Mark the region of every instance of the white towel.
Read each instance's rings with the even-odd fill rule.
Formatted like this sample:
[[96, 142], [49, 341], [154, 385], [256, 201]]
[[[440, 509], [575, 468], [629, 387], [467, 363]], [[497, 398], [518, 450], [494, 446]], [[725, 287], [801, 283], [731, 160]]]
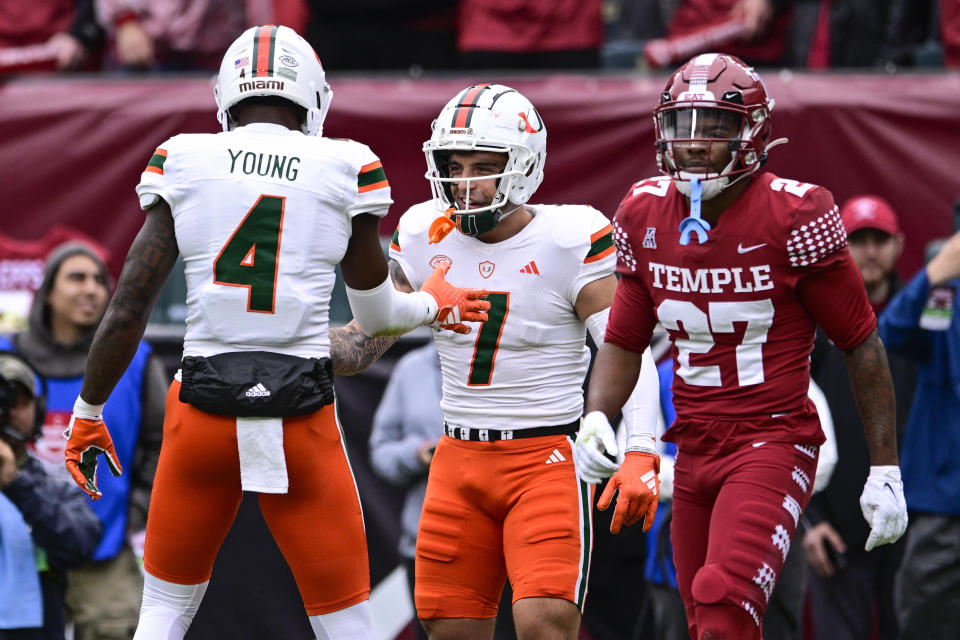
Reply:
[[242, 490], [266, 493], [287, 493], [289, 485], [283, 446], [283, 419], [278, 417], [259, 418], [236, 417], [237, 435]]

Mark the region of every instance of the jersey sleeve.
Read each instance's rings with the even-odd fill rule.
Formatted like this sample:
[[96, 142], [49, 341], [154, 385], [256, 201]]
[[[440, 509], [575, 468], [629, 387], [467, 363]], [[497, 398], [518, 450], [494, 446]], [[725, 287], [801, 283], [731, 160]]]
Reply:
[[353, 194], [353, 202], [347, 207], [346, 211], [351, 218], [360, 214], [367, 213], [382, 217], [386, 215], [392, 202], [390, 187], [384, 169], [380, 160], [366, 145], [354, 142], [349, 142], [355, 149], [353, 160], [353, 169], [355, 173], [355, 187], [351, 184], [351, 189], [355, 188]]
[[861, 274], [848, 251], [844, 249], [831, 255], [824, 267], [802, 278], [798, 284], [798, 293], [804, 306], [839, 350], [846, 351], [861, 344], [877, 326], [876, 317], [869, 303]]
[[[786, 241], [787, 258], [791, 267], [811, 271], [830, 268], [830, 258], [838, 253], [843, 253], [846, 246], [846, 233], [837, 207], [830, 192], [822, 187], [811, 185], [804, 185], [810, 187], [797, 207], [791, 212], [789, 229]], [[793, 197], [785, 193], [784, 198]]]
[[149, 159], [141, 175], [141, 179], [136, 188], [141, 208], [145, 210], [157, 203], [158, 198], [163, 198], [173, 209], [176, 199], [176, 181], [177, 149], [176, 138], [171, 138], [166, 141], [155, 150]]
[[423, 249], [426, 242], [426, 225], [431, 214], [430, 202], [414, 205], [403, 214], [393, 235], [389, 247], [389, 257], [399, 263], [410, 284], [418, 290], [426, 276], [420, 272], [413, 266], [424, 262]]
[[637, 276], [624, 274], [619, 278], [603, 342], [608, 342], [630, 351], [642, 353], [650, 343], [657, 319], [653, 308], [653, 301], [643, 282]]
[[579, 258], [580, 262], [579, 269], [571, 285], [571, 300], [574, 304], [583, 287], [593, 281], [614, 274], [616, 267], [616, 254], [613, 239], [613, 228], [609, 220], [600, 212], [594, 209], [590, 209], [590, 221], [585, 227], [584, 235], [589, 234], [589, 238], [584, 241], [585, 250]]

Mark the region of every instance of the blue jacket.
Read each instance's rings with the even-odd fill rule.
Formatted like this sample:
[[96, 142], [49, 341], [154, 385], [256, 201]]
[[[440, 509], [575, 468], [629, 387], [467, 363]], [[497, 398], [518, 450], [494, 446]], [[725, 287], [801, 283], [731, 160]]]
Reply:
[[[900, 455], [906, 501], [910, 510], [937, 514], [960, 515], [960, 297], [954, 300], [951, 323], [947, 331], [929, 331], [919, 327], [919, 320], [930, 290], [926, 270], [922, 269], [891, 301], [879, 318], [879, 334], [889, 349], [916, 363], [917, 384]], [[960, 289], [960, 279], [949, 284]]]
[[[93, 510], [103, 524], [103, 534], [92, 560], [103, 560], [116, 557], [126, 542], [128, 510], [134, 466], [134, 457], [140, 433], [143, 389], [146, 366], [152, 350], [148, 343], [141, 342], [131, 363], [121, 378], [104, 407], [103, 414], [104, 420], [110, 431], [124, 473], [118, 478], [111, 474], [102, 460], [98, 472], [98, 486], [104, 495], [97, 501], [90, 501]], [[46, 376], [48, 422], [53, 414], [61, 414], [66, 421], [81, 390], [83, 376], [79, 375], [65, 378]], [[15, 345], [5, 337], [0, 337], [0, 349], [14, 349]], [[63, 478], [68, 478], [61, 456], [54, 466], [61, 473]], [[56, 445], [59, 452], [63, 443], [58, 440]]]
[[76, 567], [89, 560], [100, 538], [101, 524], [89, 505], [85, 494], [71, 481], [67, 481], [47, 473], [39, 460], [30, 457], [19, 470], [16, 479], [2, 491], [17, 508], [30, 528], [34, 544], [44, 552], [48, 566], [40, 573], [43, 596], [44, 627], [36, 629], [0, 630], [0, 640], [62, 640], [64, 636], [63, 596], [65, 588], [64, 570]]

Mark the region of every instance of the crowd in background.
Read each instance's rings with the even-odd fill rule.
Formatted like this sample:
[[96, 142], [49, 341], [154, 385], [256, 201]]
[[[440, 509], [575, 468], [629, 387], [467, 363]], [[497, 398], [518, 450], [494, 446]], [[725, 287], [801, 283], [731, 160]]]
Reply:
[[285, 24], [306, 35], [329, 71], [406, 71], [415, 76], [426, 71], [476, 69], [624, 69], [665, 67], [699, 52], [721, 48], [755, 65], [815, 69], [844, 67], [893, 69], [960, 65], [960, 2], [949, 0], [539, 0], [496, 2], [480, 0], [357, 0], [349, 3], [318, 0], [107, 0], [39, 0], [35, 2], [5, 3], [0, 9], [0, 73], [29, 70], [108, 71], [215, 71], [222, 51], [246, 26], [267, 23]]

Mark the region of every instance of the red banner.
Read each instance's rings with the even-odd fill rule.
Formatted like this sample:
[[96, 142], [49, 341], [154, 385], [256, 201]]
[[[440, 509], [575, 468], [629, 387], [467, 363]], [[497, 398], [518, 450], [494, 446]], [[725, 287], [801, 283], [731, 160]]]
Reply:
[[[129, 244], [143, 221], [133, 189], [154, 149], [168, 137], [181, 132], [217, 132], [211, 81], [203, 78], [140, 78], [122, 79], [46, 77], [11, 81], [0, 87], [0, 174], [5, 178], [1, 232], [16, 239], [31, 240], [42, 237], [51, 226], [62, 223], [96, 238], [112, 252], [111, 268], [117, 276]], [[924, 242], [951, 233], [951, 201], [960, 194], [955, 174], [960, 162], [960, 75], [945, 73], [917, 75], [807, 75], [767, 72], [768, 92], [777, 99], [773, 135], [790, 137], [791, 143], [773, 150], [768, 168], [783, 177], [825, 185], [840, 202], [855, 195], [872, 192], [887, 198], [898, 211], [908, 242], [899, 268], [907, 276], [920, 267]], [[588, 203], [611, 215], [632, 182], [656, 173], [652, 113], [665, 77], [556, 75], [518, 78], [469, 77], [434, 79], [332, 77], [335, 96], [325, 129], [326, 135], [352, 138], [368, 144], [382, 159], [396, 202], [381, 231], [390, 234], [404, 208], [430, 196], [421, 148], [430, 131], [430, 123], [448, 99], [469, 83], [494, 80], [508, 83], [527, 95], [542, 113], [549, 132], [546, 178], [534, 200], [546, 203]]]

